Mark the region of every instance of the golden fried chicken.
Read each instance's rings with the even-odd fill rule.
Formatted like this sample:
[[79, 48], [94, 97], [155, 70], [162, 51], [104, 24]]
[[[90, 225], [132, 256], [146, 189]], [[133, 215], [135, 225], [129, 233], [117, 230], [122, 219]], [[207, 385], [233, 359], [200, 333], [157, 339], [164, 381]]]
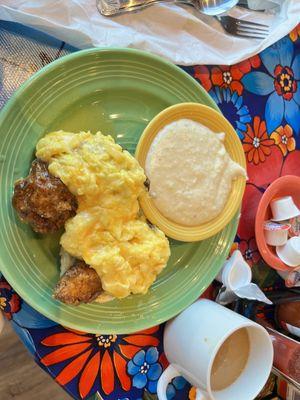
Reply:
[[25, 178], [16, 182], [12, 201], [13, 205], [22, 221], [29, 223], [34, 231], [41, 234], [52, 233], [62, 228], [67, 220], [76, 214], [77, 204], [76, 198], [68, 189], [60, 179], [49, 173], [46, 163], [37, 159], [33, 161], [29, 175]]
[[57, 284], [54, 291], [54, 298], [61, 301], [66, 304], [73, 305], [77, 305], [81, 303], [89, 303], [96, 299], [102, 290], [101, 280], [95, 270], [87, 265], [84, 261], [77, 260], [72, 267], [66, 271]]

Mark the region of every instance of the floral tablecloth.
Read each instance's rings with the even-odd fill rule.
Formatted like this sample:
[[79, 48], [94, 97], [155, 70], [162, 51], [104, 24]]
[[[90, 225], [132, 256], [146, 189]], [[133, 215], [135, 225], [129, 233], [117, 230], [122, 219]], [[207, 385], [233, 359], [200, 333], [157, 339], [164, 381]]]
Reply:
[[[300, 175], [300, 24], [290, 34], [260, 54], [233, 66], [204, 66], [184, 67], [209, 93], [235, 128], [242, 142], [246, 157], [249, 177], [243, 202], [241, 218], [234, 248], [239, 247], [248, 263], [252, 266], [256, 281], [266, 289], [274, 285], [278, 275], [262, 261], [255, 241], [254, 228], [255, 215], [258, 203], [264, 191], [271, 182], [280, 176], [288, 174]], [[76, 399], [132, 400], [145, 399], [155, 399], [157, 381], [167, 363], [163, 351], [162, 337], [164, 325], [128, 335], [97, 335], [70, 330], [44, 317], [26, 304], [2, 277], [0, 281], [0, 307], [35, 360], [45, 370]], [[62, 42], [36, 31], [14, 24], [0, 21], [0, 109], [23, 81], [44, 65], [61, 56], [77, 50]], [[195, 399], [195, 393], [183, 378], [175, 378], [168, 388], [168, 399]]]

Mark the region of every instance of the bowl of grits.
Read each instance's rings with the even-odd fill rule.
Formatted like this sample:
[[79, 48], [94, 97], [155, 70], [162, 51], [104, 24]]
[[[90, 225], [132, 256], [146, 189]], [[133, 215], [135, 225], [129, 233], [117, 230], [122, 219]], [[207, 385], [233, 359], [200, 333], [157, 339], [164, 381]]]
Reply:
[[240, 206], [246, 184], [246, 166], [244, 154], [239, 138], [231, 125], [220, 113], [205, 105], [193, 103], [182, 103], [170, 107], [162, 111], [151, 121], [142, 134], [136, 150], [136, 158], [144, 169], [149, 182], [149, 193], [143, 193], [140, 199], [141, 206], [147, 218], [156, 225], [168, 236], [174, 239], [187, 242], [203, 240], [216, 234], [226, 226], [234, 216]]

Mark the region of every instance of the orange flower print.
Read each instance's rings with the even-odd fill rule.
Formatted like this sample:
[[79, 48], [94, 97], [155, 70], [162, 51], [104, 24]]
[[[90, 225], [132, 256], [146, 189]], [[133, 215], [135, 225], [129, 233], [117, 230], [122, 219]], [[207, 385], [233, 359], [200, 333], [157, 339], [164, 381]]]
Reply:
[[113, 343], [116, 341], [117, 337], [116, 335], [95, 335], [99, 346], [104, 346], [104, 348], [110, 347], [112, 344]]
[[260, 56], [256, 55], [252, 57], [237, 64], [233, 66], [228, 66], [212, 67], [210, 73], [210, 69], [206, 66], [202, 66], [204, 65], [194, 67], [194, 77], [199, 80], [201, 84], [205, 89], [206, 91], [210, 91], [213, 86], [217, 86], [223, 89], [229, 89], [233, 92], [236, 91], [240, 97], [243, 90], [243, 86], [240, 80], [246, 73], [250, 72], [252, 68], [257, 68], [261, 65], [261, 61]]
[[55, 365], [56, 375], [56, 380], [60, 385], [64, 386], [70, 383], [73, 379], [78, 378], [78, 389], [80, 398], [84, 399], [92, 395], [95, 390], [101, 389], [107, 397], [114, 391], [117, 382], [119, 382], [123, 390], [128, 391], [132, 388], [132, 378], [128, 373], [127, 369], [128, 361], [132, 359], [142, 348], [152, 346], [158, 346], [159, 340], [155, 334], [158, 333], [159, 327], [157, 326], [152, 328], [129, 335], [97, 335], [84, 333], [61, 327], [62, 330], [56, 331], [52, 334], [44, 338], [41, 342], [44, 354], [40, 361], [44, 366], [49, 367]]
[[[219, 67], [213, 67], [211, 73], [211, 80], [214, 86], [218, 86], [224, 89], [229, 88], [232, 92], [235, 91], [241, 96], [243, 89], [243, 85], [240, 81], [243, 76], [245, 72], [237, 66], [221, 66]], [[245, 71], [248, 71], [248, 68], [246, 67]]]
[[2, 311], [5, 317], [9, 320], [13, 319], [13, 314], [18, 312], [21, 308], [21, 300], [17, 293], [15, 293], [11, 286], [2, 278], [0, 281], [0, 312]]
[[261, 256], [258, 250], [255, 238], [252, 238], [247, 241], [245, 240], [241, 240], [239, 246], [239, 248], [244, 257], [246, 261], [250, 266], [251, 268], [254, 264], [255, 266], [261, 258]]
[[260, 163], [265, 161], [266, 157], [271, 154], [271, 146], [274, 145], [274, 140], [269, 138], [267, 134], [266, 124], [265, 121], [261, 121], [259, 116], [255, 116], [253, 122], [253, 126], [247, 123], [247, 132], [245, 133], [245, 137], [243, 141], [243, 146], [248, 162], [256, 165]]
[[233, 66], [227, 66], [213, 67], [211, 71], [211, 81], [214, 86], [218, 86], [223, 89], [229, 88], [232, 92], [236, 91], [240, 97], [242, 93], [244, 88], [241, 80], [243, 76], [249, 72], [252, 68], [256, 68], [260, 66], [261, 61], [259, 56], [254, 56]]
[[189, 400], [195, 400], [196, 398], [196, 387], [192, 387], [189, 392]]
[[238, 246], [239, 247], [237, 242], [233, 242], [233, 243], [229, 252], [229, 256], [230, 256], [232, 255], [234, 251], [238, 250]]
[[298, 24], [291, 32], [289, 36], [290, 36], [290, 38], [293, 42], [297, 42], [296, 41], [300, 36], [300, 24]]
[[209, 69], [205, 66], [196, 66], [194, 69], [194, 77], [199, 80], [206, 91], [209, 91], [212, 87], [212, 83], [210, 79], [210, 74]]
[[297, 82], [295, 79], [294, 73], [292, 69], [286, 66], [287, 67], [282, 67], [281, 65], [277, 65], [274, 71], [275, 76], [274, 85], [276, 91], [278, 95], [283, 97], [286, 100], [290, 101], [293, 97], [297, 91]]
[[259, 55], [255, 55], [251, 57], [250, 58], [240, 62], [241, 63], [236, 64], [237, 69], [238, 68], [245, 74], [251, 71], [252, 68], [256, 68], [260, 67], [261, 63], [261, 60]]
[[282, 152], [284, 156], [286, 156], [288, 152], [295, 150], [296, 146], [296, 144], [295, 140], [293, 136], [293, 131], [289, 124], [284, 125], [286, 126], [281, 126], [279, 127], [271, 134], [270, 138], [274, 140], [275, 144], [279, 147]]

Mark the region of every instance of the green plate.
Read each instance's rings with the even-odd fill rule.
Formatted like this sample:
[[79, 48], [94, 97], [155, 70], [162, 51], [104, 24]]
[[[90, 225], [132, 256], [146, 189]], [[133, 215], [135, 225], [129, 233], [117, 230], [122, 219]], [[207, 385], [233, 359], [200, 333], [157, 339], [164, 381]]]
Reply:
[[177, 67], [151, 54], [131, 49], [92, 49], [75, 53], [62, 58], [45, 67], [25, 83], [12, 97], [0, 115], [0, 174], [1, 180], [0, 229], [1, 233], [0, 250], [0, 268], [6, 278], [23, 299], [45, 316], [65, 326], [90, 333], [127, 333], [140, 330], [166, 321], [187, 307], [206, 289], [218, 272], [228, 252], [237, 229], [237, 217], [222, 232], [210, 239], [199, 243], [184, 243], [171, 241], [171, 255], [168, 265], [146, 295], [137, 295], [103, 304], [90, 304], [77, 307], [67, 306], [53, 299], [52, 292], [59, 277], [59, 235], [38, 236], [26, 225], [21, 223], [12, 208], [11, 201], [14, 180], [27, 175], [37, 142], [46, 132], [61, 129], [77, 132], [81, 130], [101, 131], [114, 137], [117, 142], [133, 153], [139, 138], [146, 125], [161, 110], [171, 105], [182, 102], [199, 102], [217, 109], [213, 101], [194, 79]]

